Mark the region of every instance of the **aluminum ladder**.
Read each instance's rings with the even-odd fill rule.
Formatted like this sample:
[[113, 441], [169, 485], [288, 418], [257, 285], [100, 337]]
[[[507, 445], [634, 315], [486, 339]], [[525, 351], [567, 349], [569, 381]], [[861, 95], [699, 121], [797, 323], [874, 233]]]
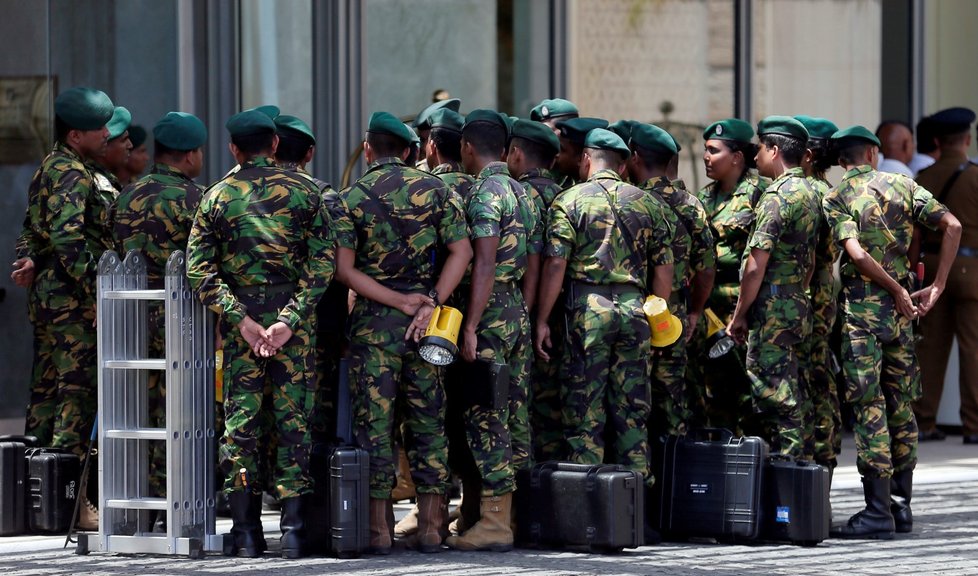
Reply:
[[[186, 278], [184, 252], [173, 252], [166, 265], [164, 290], [147, 289], [146, 258], [133, 249], [122, 262], [114, 251], [105, 251], [98, 264], [97, 324], [98, 358], [99, 533], [79, 534], [76, 553], [83, 554], [93, 551], [182, 555], [199, 558], [209, 551], [222, 551], [223, 537], [215, 534], [215, 365], [213, 316], [195, 297]], [[149, 427], [147, 382], [150, 369], [165, 373], [166, 397], [165, 428]], [[149, 329], [148, 314], [150, 300], [165, 302], [165, 358], [148, 358]], [[149, 446], [155, 442], [165, 442], [166, 464], [166, 498], [149, 496]], [[151, 532], [154, 511], [167, 511], [167, 533]]]

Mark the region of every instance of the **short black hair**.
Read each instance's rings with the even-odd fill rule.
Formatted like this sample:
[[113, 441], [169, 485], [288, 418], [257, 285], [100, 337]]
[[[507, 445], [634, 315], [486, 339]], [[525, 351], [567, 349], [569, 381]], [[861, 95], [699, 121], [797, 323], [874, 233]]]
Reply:
[[490, 122], [476, 121], [464, 127], [462, 136], [468, 143], [472, 145], [478, 155], [496, 158], [501, 158], [506, 146], [508, 136], [506, 127]]
[[365, 139], [378, 157], [389, 157], [393, 156], [400, 157], [404, 150], [410, 146], [409, 142], [391, 134], [383, 133], [367, 132]]
[[652, 150], [633, 144], [632, 149], [633, 153], [637, 156], [643, 165], [648, 169], [661, 170], [665, 170], [674, 155], [668, 152]]
[[66, 143], [68, 134], [72, 128], [62, 119], [59, 116], [55, 115], [55, 141], [62, 143]]
[[786, 163], [796, 166], [800, 164], [807, 148], [807, 141], [779, 134], [769, 134], [760, 135], [759, 141], [769, 148], [778, 147], [780, 155]]
[[839, 165], [852, 166], [862, 163], [865, 152], [869, 147], [875, 145], [867, 142], [861, 143], [853, 143], [837, 149]]
[[513, 137], [510, 144], [519, 148], [527, 159], [529, 163], [535, 166], [546, 167], [550, 167], [554, 160], [556, 154], [550, 147], [535, 141], [519, 137]]
[[169, 147], [154, 138], [154, 158], [171, 157], [178, 156], [186, 153], [189, 150], [178, 150]]
[[838, 163], [838, 153], [829, 140], [822, 138], [813, 138], [808, 140], [808, 149], [812, 151], [812, 160], [813, 170], [820, 175], [824, 175], [830, 168]]
[[927, 117], [920, 119], [916, 127], [916, 149], [918, 153], [924, 154], [928, 154], [937, 150], [938, 146], [935, 142], [936, 135], [934, 131], [934, 123]]
[[282, 162], [291, 163], [296, 163], [304, 160], [309, 150], [313, 145], [312, 141], [307, 137], [292, 134], [283, 131], [279, 133], [279, 143], [275, 153], [275, 159]]
[[607, 164], [619, 164], [624, 162], [625, 158], [623, 154], [617, 150], [599, 149], [590, 149], [589, 147], [588, 152], [592, 159]]
[[452, 162], [461, 162], [461, 134], [457, 131], [433, 127], [429, 134], [429, 138], [433, 143], [440, 157]]
[[270, 150], [275, 136], [274, 131], [266, 131], [256, 133], [231, 137], [231, 141], [239, 150], [243, 154], [247, 156], [253, 156]]

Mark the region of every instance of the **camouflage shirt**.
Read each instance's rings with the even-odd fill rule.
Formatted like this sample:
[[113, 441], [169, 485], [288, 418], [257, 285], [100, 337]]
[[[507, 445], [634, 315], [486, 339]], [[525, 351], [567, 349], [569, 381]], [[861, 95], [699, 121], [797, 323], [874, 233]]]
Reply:
[[692, 246], [690, 254], [689, 269], [690, 278], [703, 270], [715, 268], [717, 259], [713, 236], [705, 209], [699, 199], [693, 194], [687, 190], [685, 183], [681, 178], [671, 182], [673, 191], [668, 197], [662, 196], [673, 208], [685, 223], [692, 236]]
[[[813, 279], [813, 285], [831, 285], [833, 281], [833, 265], [838, 256], [838, 246], [832, 241], [830, 228], [826, 219], [822, 218], [819, 228], [818, 241], [815, 253], [815, 271]], [[810, 176], [808, 179], [815, 193], [820, 208], [831, 187], [826, 181]]]
[[162, 279], [167, 260], [174, 251], [186, 250], [188, 239], [203, 192], [202, 188], [178, 170], [166, 164], [156, 163], [148, 175], [125, 187], [113, 207], [113, 233], [116, 244], [123, 255], [130, 250], [138, 250], [146, 257], [149, 283], [151, 287], [162, 287]]
[[[675, 230], [665, 215], [666, 207], [656, 202], [647, 192], [623, 182], [614, 170], [600, 170], [584, 182], [568, 189], [556, 197], [548, 212], [547, 241], [544, 256], [562, 258], [568, 261], [567, 275], [572, 280], [596, 284], [633, 284], [648, 293], [649, 266], [673, 264], [672, 246]], [[620, 226], [627, 226], [628, 234], [621, 233]], [[614, 201], [614, 211], [609, 203]]]
[[104, 251], [112, 248], [110, 223], [108, 217], [109, 205], [95, 187], [91, 173], [77, 153], [59, 142], [34, 174], [28, 192], [28, 201], [22, 231], [16, 245], [17, 257], [32, 257], [39, 268], [50, 266], [64, 272], [75, 282], [86, 302], [94, 301], [98, 260]]
[[328, 215], [321, 202], [321, 197], [307, 180], [274, 166], [267, 157], [257, 157], [242, 165], [239, 170], [211, 187], [203, 196], [188, 243], [187, 275], [191, 284], [203, 303], [237, 325], [247, 314], [247, 309], [235, 295], [235, 290], [243, 287], [291, 284], [295, 286], [290, 302], [279, 312], [278, 319], [294, 329], [314, 316], [315, 306], [333, 275], [335, 260]]
[[[754, 222], [754, 208], [767, 184], [766, 180], [751, 172], [739, 182], [732, 194], [727, 195], [720, 191], [718, 182], [712, 182], [700, 190], [697, 195], [706, 212], [714, 238], [714, 244], [716, 249], [718, 273], [724, 271], [735, 274], [739, 272], [741, 262]], [[718, 276], [717, 284], [728, 283]]]
[[674, 210], [664, 196], [672, 193], [673, 189], [669, 180], [664, 177], [657, 177], [647, 181], [640, 187], [652, 196], [656, 203], [661, 204], [663, 212], [675, 230], [672, 246], [674, 261], [674, 271], [672, 287], [672, 293], [677, 296], [683, 288], [687, 285], [689, 273], [689, 261], [692, 244], [692, 238], [685, 221], [679, 218], [679, 214]]
[[334, 223], [337, 246], [353, 250], [356, 254], [355, 265], [357, 269], [388, 288], [403, 292], [428, 290], [435, 284], [437, 248], [468, 238], [469, 233], [460, 197], [454, 193], [437, 177], [407, 166], [397, 157], [387, 157], [374, 161], [362, 177], [350, 187], [326, 199], [331, 214], [338, 218]]
[[746, 247], [743, 262], [750, 250], [758, 249], [770, 253], [763, 282], [775, 285], [803, 285], [812, 269], [814, 254], [821, 218], [817, 197], [800, 166], [789, 169], [773, 182], [761, 198], [755, 212], [755, 227]]
[[463, 199], [467, 196], [475, 178], [468, 174], [456, 163], [452, 162], [439, 164], [430, 173], [436, 176], [440, 179], [453, 191], [459, 195]]
[[[519, 281], [525, 272], [533, 240], [531, 236], [539, 221], [534, 212], [535, 207], [519, 183], [510, 177], [506, 163], [496, 161], [488, 164], [480, 171], [465, 200], [465, 210], [471, 229], [471, 239], [498, 237], [499, 243], [496, 253], [495, 281], [500, 282]], [[536, 250], [538, 254], [542, 243], [542, 232], [538, 231]]]
[[562, 190], [560, 186], [553, 178], [553, 173], [548, 170], [536, 169], [531, 169], [520, 176], [519, 181], [524, 187], [530, 195], [542, 215], [545, 215], [554, 199]]
[[116, 176], [111, 172], [96, 162], [92, 162], [87, 165], [93, 176], [94, 183], [97, 189], [106, 197], [110, 198], [114, 201], [122, 189], [122, 185]]
[[[834, 241], [840, 244], [849, 238], [856, 238], [864, 249], [897, 281], [903, 281], [911, 271], [907, 255], [915, 222], [932, 230], [936, 229], [947, 210], [931, 193], [906, 176], [875, 171], [868, 164], [848, 170], [840, 183], [825, 196], [823, 207]], [[844, 256], [841, 271], [843, 279], [854, 279], [862, 277], [849, 259]]]

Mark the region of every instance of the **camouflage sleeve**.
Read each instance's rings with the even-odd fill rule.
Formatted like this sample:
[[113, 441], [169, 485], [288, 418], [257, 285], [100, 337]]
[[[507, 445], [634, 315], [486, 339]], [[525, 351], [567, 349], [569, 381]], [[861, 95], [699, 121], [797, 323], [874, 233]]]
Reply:
[[47, 213], [52, 216], [48, 223], [52, 248], [62, 267], [79, 285], [85, 296], [95, 298], [95, 280], [97, 263], [94, 256], [97, 252], [86, 237], [84, 231], [86, 227], [86, 203], [94, 200], [94, 185], [89, 175], [79, 170], [70, 170], [63, 173], [53, 186], [57, 192], [48, 197]]
[[294, 330], [313, 315], [316, 306], [333, 277], [335, 269], [335, 246], [331, 230], [328, 212], [323, 202], [315, 202], [315, 213], [311, 224], [305, 233], [307, 255], [295, 294], [286, 307], [282, 309], [277, 319], [287, 324]]
[[517, 196], [524, 218], [524, 223], [527, 233], [527, 249], [529, 254], [541, 254], [543, 250], [543, 223], [540, 210], [537, 204], [532, 197], [531, 187], [521, 187], [520, 193]]
[[335, 240], [336, 246], [356, 250], [357, 246], [357, 237], [355, 228], [346, 202], [350, 189], [346, 189], [341, 193], [331, 188], [323, 192], [323, 206], [328, 213], [329, 221], [331, 225], [330, 233]]
[[908, 178], [911, 186], [913, 216], [915, 221], [931, 230], [936, 230], [940, 221], [948, 210], [947, 207], [935, 199], [929, 191]]
[[187, 257], [187, 274], [189, 282], [203, 304], [219, 314], [223, 314], [235, 326], [247, 316], [247, 308], [237, 300], [229, 286], [221, 276], [217, 263], [219, 256], [218, 245], [219, 241], [214, 225], [216, 219], [221, 216], [222, 208], [215, 200], [223, 185], [219, 184], [205, 195], [198, 210], [188, 242]]
[[830, 231], [831, 237], [834, 242], [840, 244], [846, 240], [859, 237], [859, 230], [858, 225], [847, 210], [839, 192], [834, 190], [824, 196], [822, 204], [823, 216]]
[[502, 215], [499, 203], [499, 196], [493, 188], [491, 180], [486, 180], [476, 189], [470, 192], [466, 213], [471, 229], [471, 239], [494, 237], [500, 237], [500, 223]]
[[186, 193], [183, 198], [183, 205], [175, 207], [175, 218], [181, 231], [188, 237], [193, 226], [197, 210], [200, 204], [202, 195], [202, 191], [200, 187], [195, 184], [186, 187]]
[[771, 252], [781, 236], [784, 224], [783, 213], [783, 202], [781, 197], [776, 193], [765, 194], [755, 212], [755, 227], [746, 246], [748, 250], [757, 249], [767, 252]]
[[36, 234], [31, 226], [29, 207], [25, 212], [25, 216], [22, 230], [15, 244], [15, 252], [18, 259], [37, 255], [39, 250], [39, 242]]
[[576, 234], [569, 213], [569, 208], [565, 202], [567, 195], [563, 194], [552, 203], [547, 216], [547, 230], [544, 257], [558, 257], [569, 261], [576, 245]]
[[445, 187], [445, 193], [440, 204], [444, 207], [439, 224], [438, 234], [440, 242], [445, 246], [470, 237], [470, 232], [463, 205], [463, 200], [459, 194]]
[[649, 250], [647, 255], [648, 261], [652, 266], [657, 266], [673, 264], [675, 260], [672, 247], [676, 240], [676, 223], [667, 216], [673, 209], [662, 200], [654, 200], [654, 196], [648, 195], [644, 198], [653, 199], [654, 208], [652, 212], [653, 221], [652, 240], [649, 244]]
[[691, 220], [693, 226], [690, 264], [692, 271], [697, 272], [716, 267], [716, 254], [713, 235], [708, 223], [705, 211], [700, 204], [696, 201], [693, 212], [694, 216]]

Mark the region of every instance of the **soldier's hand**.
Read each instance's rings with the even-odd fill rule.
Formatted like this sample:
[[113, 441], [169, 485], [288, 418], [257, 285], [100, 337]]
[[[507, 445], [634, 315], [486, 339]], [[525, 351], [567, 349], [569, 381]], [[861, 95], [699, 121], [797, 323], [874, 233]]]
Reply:
[[745, 343], [748, 335], [748, 327], [746, 318], [742, 316], [734, 316], [726, 328], [727, 333], [736, 343], [741, 345]]
[[293, 332], [291, 328], [283, 322], [278, 322], [265, 329], [266, 336], [262, 345], [262, 350], [269, 349], [273, 351], [265, 357], [276, 354], [293, 336]]
[[917, 303], [917, 311], [920, 317], [926, 315], [936, 303], [942, 292], [941, 288], [932, 285], [915, 292], [911, 295], [911, 299]]
[[700, 313], [694, 312], [689, 312], [687, 316], [688, 324], [685, 335], [685, 340], [687, 343], [690, 342], [692, 338], [696, 331], [698, 322], [700, 318]]
[[405, 334], [404, 340], [412, 340], [418, 342], [425, 332], [430, 321], [431, 315], [434, 309], [434, 305], [422, 305], [415, 314], [412, 322], [409, 326]]
[[400, 311], [409, 316], [413, 316], [418, 313], [422, 306], [427, 305], [433, 308], [434, 306], [434, 302], [431, 298], [424, 294], [417, 293], [401, 294], [401, 302], [398, 307]]
[[918, 314], [918, 309], [909, 293], [905, 289], [901, 289], [895, 299], [898, 312], [908, 318], [912, 319], [916, 319]]
[[267, 337], [265, 329], [250, 317], [246, 316], [237, 326], [238, 330], [241, 335], [249, 345], [255, 354], [266, 358], [268, 354], [262, 354], [261, 346], [263, 344], [267, 345], [266, 339]]
[[477, 358], [477, 338], [474, 329], [463, 329], [462, 339], [461, 354], [463, 359], [468, 362], [474, 362]]
[[33, 260], [29, 257], [25, 257], [16, 260], [13, 264], [13, 271], [11, 274], [11, 279], [18, 287], [27, 288], [33, 282], [35, 275], [35, 269]]
[[537, 324], [534, 340], [534, 348], [537, 356], [542, 360], [546, 362], [550, 362], [550, 357], [547, 351], [551, 348], [550, 329], [549, 325], [544, 322], [544, 323]]

